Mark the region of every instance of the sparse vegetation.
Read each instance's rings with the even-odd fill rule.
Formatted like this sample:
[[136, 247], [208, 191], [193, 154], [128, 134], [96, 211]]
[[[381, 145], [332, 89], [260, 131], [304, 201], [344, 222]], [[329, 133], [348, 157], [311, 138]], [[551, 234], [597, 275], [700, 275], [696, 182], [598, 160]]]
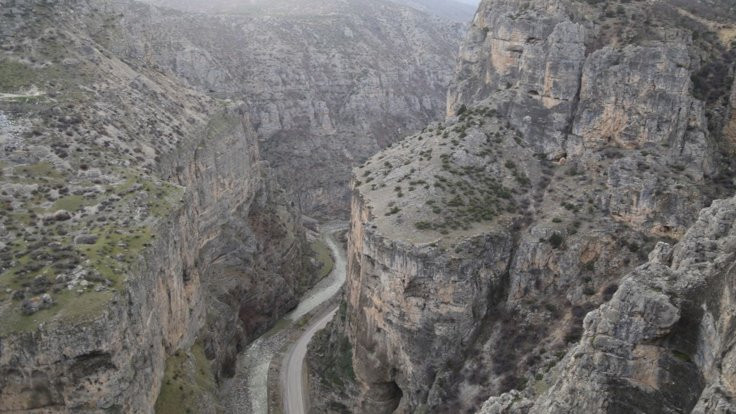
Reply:
[[194, 413], [198, 412], [197, 406], [204, 394], [214, 394], [216, 387], [215, 379], [209, 362], [206, 358], [201, 344], [197, 342], [191, 349], [177, 351], [167, 359], [161, 390], [155, 405], [155, 414], [173, 414]]
[[318, 278], [321, 279], [325, 277], [330, 274], [334, 266], [334, 261], [332, 257], [329, 249], [325, 243], [321, 240], [315, 240], [309, 244], [318, 264]]
[[558, 249], [562, 246], [564, 242], [564, 238], [563, 237], [560, 233], [555, 232], [549, 237], [548, 241], [553, 248]]

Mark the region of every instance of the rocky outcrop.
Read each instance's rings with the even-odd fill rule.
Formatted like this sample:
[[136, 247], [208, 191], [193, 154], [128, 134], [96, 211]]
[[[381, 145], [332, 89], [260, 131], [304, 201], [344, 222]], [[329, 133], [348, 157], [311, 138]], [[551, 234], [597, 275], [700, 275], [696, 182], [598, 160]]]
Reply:
[[448, 114], [455, 114], [460, 107], [497, 95], [498, 101], [503, 103], [501, 110], [509, 115], [509, 121], [523, 132], [528, 139], [533, 139], [536, 146], [546, 154], [559, 157], [564, 151], [564, 143], [578, 101], [583, 65], [585, 61], [585, 27], [569, 19], [562, 4], [558, 2], [534, 2], [524, 7], [517, 2], [511, 1], [483, 2], [461, 48], [455, 81], [451, 84], [448, 96]]
[[709, 142], [696, 135], [706, 130], [704, 104], [691, 96], [691, 74], [699, 69], [700, 62], [691, 58], [689, 32], [654, 26], [651, 41], [619, 45], [615, 44], [591, 50], [606, 35], [595, 21], [597, 11], [580, 6], [566, 6], [566, 2], [532, 3], [524, 8], [516, 2], [492, 1], [481, 6], [461, 51], [456, 77], [448, 96], [448, 112], [453, 115], [461, 105], [468, 105], [490, 97], [501, 103], [501, 111], [535, 148], [551, 158], [580, 153], [583, 148], [613, 146], [625, 148], [642, 148], [649, 144], [667, 143], [672, 157], [683, 158], [683, 162], [710, 161]]
[[732, 105], [736, 105], [736, 80], [735, 78], [731, 93], [730, 100], [731, 104], [728, 118], [723, 133], [725, 138], [730, 142], [732, 146], [736, 144], [736, 107]]
[[[401, 403], [400, 411], [411, 410], [426, 401], [429, 391], [425, 384], [433, 384], [447, 363], [459, 363], [461, 354], [477, 336], [479, 329], [475, 319], [484, 317], [494, 290], [498, 291], [510, 258], [511, 242], [509, 233], [487, 234], [457, 246], [454, 255], [443, 252], [440, 246], [418, 246], [387, 239], [374, 229], [363, 224], [369, 222], [372, 214], [357, 195], [354, 202], [349, 248], [347, 300], [350, 318], [348, 328], [355, 351], [354, 367], [357, 379], [364, 387], [359, 403], [360, 412], [392, 412]], [[406, 343], [422, 343], [421, 347], [398, 347]]]
[[579, 344], [573, 348], [550, 374], [556, 377], [548, 390], [532, 401], [519, 395], [509, 405], [501, 402], [511, 400], [509, 396], [496, 397], [486, 402], [480, 413], [521, 412], [525, 413], [614, 412], [663, 412], [724, 413], [736, 409], [732, 402], [734, 394], [732, 383], [736, 377], [733, 362], [733, 258], [736, 251], [734, 224], [736, 217], [736, 199], [715, 201], [712, 206], [703, 210], [698, 219], [680, 242], [673, 246], [662, 242], [650, 254], [649, 261], [625, 277], [610, 301], [586, 316], [584, 324], [585, 331]]
[[[161, 387], [166, 357], [199, 342], [216, 379], [230, 375], [237, 352], [295, 305], [298, 296], [313, 282], [300, 220], [260, 155], [258, 141], [245, 108], [235, 105], [224, 105], [182, 84], [173, 74], [154, 69], [141, 60], [124, 61], [103, 45], [117, 30], [117, 12], [111, 14], [107, 2], [0, 2], [3, 11], [0, 98], [0, 144], [0, 160], [3, 212], [0, 315], [0, 412], [151, 412]], [[54, 305], [27, 316], [22, 313], [25, 302], [34, 303], [34, 295], [51, 296]], [[12, 222], [24, 220], [22, 229]]]
[[[432, 125], [372, 158], [355, 171], [348, 293], [348, 332], [353, 348], [353, 366], [362, 394], [355, 403], [356, 412], [472, 412], [485, 405], [486, 412], [633, 412], [676, 412], [675, 407], [694, 407], [707, 383], [699, 369], [672, 357], [672, 350], [694, 356], [683, 330], [693, 328], [691, 318], [679, 320], [683, 311], [657, 294], [632, 288], [624, 275], [638, 271], [649, 255], [667, 257], [667, 248], [698, 228], [700, 210], [735, 190], [724, 157], [731, 145], [720, 135], [722, 102], [729, 99], [730, 87], [718, 87], [707, 74], [719, 70], [724, 44], [717, 38], [692, 35], [708, 23], [683, 13], [677, 4], [583, 2], [558, 0], [525, 2], [490, 0], [482, 3], [462, 47], [455, 80], [448, 91], [448, 121]], [[583, 360], [574, 352], [587, 344], [592, 349]], [[726, 244], [712, 248], [729, 258], [731, 248]], [[427, 320], [431, 334], [424, 337], [421, 322]], [[577, 404], [579, 391], [591, 397]]]

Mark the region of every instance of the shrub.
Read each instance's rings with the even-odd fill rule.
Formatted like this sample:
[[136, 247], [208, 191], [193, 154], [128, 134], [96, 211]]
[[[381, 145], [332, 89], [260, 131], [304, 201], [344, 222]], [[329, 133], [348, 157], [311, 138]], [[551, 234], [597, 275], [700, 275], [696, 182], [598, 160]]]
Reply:
[[394, 206], [384, 215], [389, 216], [396, 214], [402, 210], [399, 207], [395, 206]]
[[570, 327], [566, 333], [564, 339], [566, 343], [571, 343], [579, 341], [582, 336], [583, 332], [583, 330], [582, 326], [575, 325], [575, 326]]
[[424, 221], [420, 221], [420, 222], [415, 223], [415, 227], [420, 230], [427, 230], [432, 228], [432, 224], [428, 222]]
[[550, 244], [551, 244], [553, 248], [557, 249], [563, 245], [564, 239], [560, 234], [556, 232], [552, 234], [548, 240]]

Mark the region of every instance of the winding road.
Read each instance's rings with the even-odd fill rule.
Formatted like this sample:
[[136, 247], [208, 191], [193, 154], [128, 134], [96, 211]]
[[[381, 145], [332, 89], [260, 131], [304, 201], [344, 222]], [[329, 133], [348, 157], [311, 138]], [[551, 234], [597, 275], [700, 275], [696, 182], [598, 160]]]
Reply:
[[335, 233], [348, 227], [345, 223], [331, 223], [322, 226], [322, 237], [332, 253], [334, 264], [332, 272], [306, 293], [296, 308], [289, 313], [268, 332], [257, 339], [238, 357], [235, 376], [224, 383], [222, 404], [225, 412], [252, 414], [267, 414], [269, 410], [268, 405], [268, 372], [275, 355], [288, 344], [288, 349], [280, 363], [279, 379], [284, 409], [287, 414], [304, 413], [308, 402], [304, 397], [305, 383], [304, 360], [308, 345], [314, 334], [325, 326], [335, 314], [336, 307], [310, 317], [298, 339], [291, 344], [292, 334], [304, 317], [327, 301], [333, 298], [344, 284], [346, 276], [346, 258], [344, 250], [335, 237]]
[[[308, 401], [304, 397], [306, 387], [305, 380], [307, 376], [304, 369], [305, 360], [308, 345], [314, 335], [328, 324], [337, 312], [338, 307], [334, 306], [326, 312], [315, 317], [310, 322], [305, 330], [296, 342], [290, 346], [282, 361], [280, 372], [280, 384], [285, 414], [303, 414], [307, 412]], [[346, 258], [344, 250], [334, 238], [334, 234], [338, 229], [333, 228], [324, 230], [326, 244], [332, 252], [334, 260], [333, 272], [325, 279], [330, 279], [327, 286], [312, 297], [307, 297], [290, 315], [295, 321], [308, 312], [307, 308], [313, 309], [336, 294], [345, 282], [346, 276]], [[305, 309], [299, 310], [305, 303]]]
[[296, 343], [291, 346], [288, 352], [283, 359], [280, 374], [281, 387], [284, 409], [286, 414], [303, 414], [307, 412], [307, 402], [304, 397], [307, 375], [304, 369], [306, 352], [308, 345], [315, 333], [324, 328], [337, 312], [337, 305], [327, 313], [316, 319], [301, 336]]

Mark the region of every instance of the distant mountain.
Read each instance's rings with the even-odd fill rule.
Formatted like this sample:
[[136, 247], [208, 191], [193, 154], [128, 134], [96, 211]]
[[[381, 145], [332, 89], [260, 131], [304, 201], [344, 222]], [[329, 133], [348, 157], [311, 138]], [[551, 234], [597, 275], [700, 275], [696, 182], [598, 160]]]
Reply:
[[477, 8], [479, 2], [475, 0], [390, 0], [396, 3], [417, 9], [446, 19], [463, 22], [470, 22]]
[[[146, 2], [165, 7], [188, 11], [222, 14], [258, 14], [281, 15], [306, 15], [323, 14], [327, 11], [345, 10], [355, 6], [354, 2], [348, 1], [333, 1], [325, 0], [307, 1], [285, 0], [180, 0], [145, 0]], [[472, 19], [478, 4], [478, 0], [387, 0], [394, 3], [405, 6], [448, 20], [466, 23]], [[380, 0], [375, 1], [380, 4]]]
[[[158, 4], [190, 10], [208, 11], [209, 16], [171, 12], [166, 28], [176, 32], [170, 37], [189, 44], [170, 50], [166, 48], [170, 40], [160, 40], [153, 48], [159, 51], [158, 65], [168, 67], [197, 87], [222, 97], [243, 99], [248, 102], [253, 122], [261, 139], [264, 158], [277, 166], [276, 175], [286, 190], [295, 194], [301, 209], [311, 215], [324, 215], [339, 211], [346, 215], [349, 204], [348, 180], [353, 167], [386, 146], [445, 114], [447, 86], [452, 76], [455, 59], [464, 30], [462, 23], [428, 15], [424, 12], [385, 0], [168, 0], [148, 0]], [[163, 34], [151, 33], [150, 38], [163, 39]]]

